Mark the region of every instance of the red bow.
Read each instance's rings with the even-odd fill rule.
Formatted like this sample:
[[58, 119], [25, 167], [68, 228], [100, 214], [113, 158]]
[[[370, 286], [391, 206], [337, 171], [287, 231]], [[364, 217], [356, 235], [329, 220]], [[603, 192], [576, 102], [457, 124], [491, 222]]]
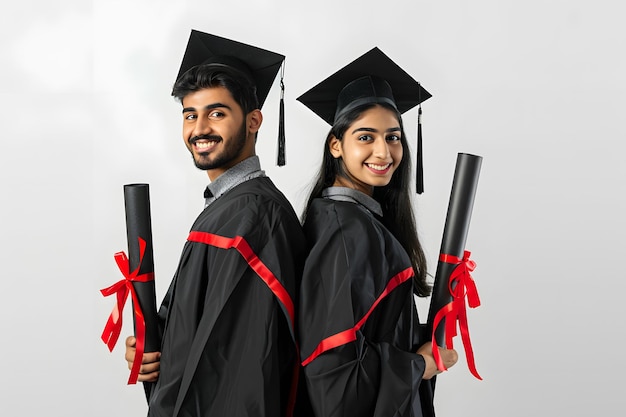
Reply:
[[145, 337], [145, 320], [132, 282], [148, 282], [154, 280], [154, 273], [152, 272], [141, 274], [139, 272], [145, 251], [146, 243], [143, 239], [138, 238], [140, 251], [140, 257], [139, 264], [135, 270], [130, 273], [130, 264], [125, 252], [117, 252], [114, 256], [116, 263], [125, 278], [106, 288], [100, 290], [104, 297], [117, 293], [116, 303], [108, 319], [101, 337], [103, 341], [108, 347], [110, 351], [112, 351], [118, 339], [122, 329], [122, 325], [123, 309], [129, 293], [131, 294], [134, 310], [136, 333], [136, 348], [135, 357], [133, 362], [128, 384], [135, 384], [137, 381], [144, 351]]
[[438, 311], [433, 320], [433, 331], [432, 335], [433, 355], [439, 370], [445, 371], [446, 369], [440, 356], [435, 337], [435, 330], [443, 318], [446, 318], [445, 327], [445, 338], [446, 346], [449, 350], [453, 348], [453, 338], [457, 335], [456, 328], [456, 323], [458, 322], [467, 362], [471, 373], [478, 379], [483, 380], [476, 370], [467, 321], [465, 296], [467, 296], [467, 303], [471, 309], [480, 306], [480, 301], [475, 283], [470, 274], [475, 268], [477, 263], [470, 259], [470, 251], [465, 251], [462, 259], [455, 256], [444, 254], [440, 255], [439, 260], [446, 263], [457, 264], [457, 266], [450, 275], [448, 284], [450, 293], [453, 298], [451, 302], [447, 304]]

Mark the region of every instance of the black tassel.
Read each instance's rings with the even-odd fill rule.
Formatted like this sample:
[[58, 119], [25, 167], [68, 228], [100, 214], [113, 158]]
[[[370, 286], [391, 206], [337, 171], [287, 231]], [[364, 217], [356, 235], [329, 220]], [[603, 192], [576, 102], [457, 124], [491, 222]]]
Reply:
[[421, 194], [424, 192], [423, 171], [423, 166], [422, 133], [422, 128], [421, 119], [422, 111], [421, 104], [418, 108], [418, 122], [417, 145], [417, 150], [416, 173], [416, 190], [417, 194]]
[[281, 73], [281, 77], [280, 82], [281, 92], [279, 108], [279, 120], [278, 143], [278, 147], [277, 166], [284, 166], [286, 162], [285, 161], [285, 137], [284, 114], [284, 84], [283, 80], [284, 72], [284, 61], [283, 63]]

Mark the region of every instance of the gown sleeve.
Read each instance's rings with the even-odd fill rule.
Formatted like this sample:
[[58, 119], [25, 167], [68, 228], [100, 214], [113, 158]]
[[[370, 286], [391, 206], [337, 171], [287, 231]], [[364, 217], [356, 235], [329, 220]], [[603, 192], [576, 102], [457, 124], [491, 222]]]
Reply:
[[[162, 303], [158, 311], [157, 316], [158, 322], [159, 340], [162, 341], [163, 337], [164, 329], [169, 307], [173, 289], [174, 280], [173, 279], [162, 301]], [[156, 382], [143, 382], [143, 385], [146, 398], [148, 404], [150, 403], [150, 399]]]
[[421, 381], [425, 366], [423, 357], [415, 353], [420, 343], [418, 335], [419, 322], [413, 299], [411, 279], [407, 279], [388, 292], [390, 282], [409, 266], [408, 257], [393, 255], [399, 248], [389, 244], [389, 233], [382, 225], [364, 221], [362, 213], [351, 213], [347, 216], [336, 212], [332, 205], [308, 218], [305, 229], [313, 244], [303, 274], [299, 329], [304, 374], [315, 416], [433, 416], [432, 407], [433, 381]]

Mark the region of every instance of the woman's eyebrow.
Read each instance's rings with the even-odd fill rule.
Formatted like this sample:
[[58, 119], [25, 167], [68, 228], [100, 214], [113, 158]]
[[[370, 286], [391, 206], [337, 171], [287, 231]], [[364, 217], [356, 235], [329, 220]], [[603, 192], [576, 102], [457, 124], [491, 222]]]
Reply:
[[[377, 132], [377, 130], [373, 128], [365, 127], [359, 127], [352, 131], [352, 135], [353, 134], [360, 131], [371, 132]], [[385, 132], [387, 133], [396, 131], [400, 131], [400, 127], [394, 127], [387, 129]]]

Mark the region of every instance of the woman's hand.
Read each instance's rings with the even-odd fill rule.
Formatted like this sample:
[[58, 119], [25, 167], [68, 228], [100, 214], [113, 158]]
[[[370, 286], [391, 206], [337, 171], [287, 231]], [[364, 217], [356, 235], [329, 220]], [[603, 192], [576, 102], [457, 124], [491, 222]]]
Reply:
[[[432, 351], [432, 343], [428, 342], [420, 347], [416, 353], [420, 354], [424, 357], [425, 365], [425, 370], [422, 378], [427, 380], [442, 372], [437, 367]], [[446, 368], [447, 369], [454, 365], [458, 359], [458, 353], [453, 349], [447, 349], [438, 347], [440, 355]]]

